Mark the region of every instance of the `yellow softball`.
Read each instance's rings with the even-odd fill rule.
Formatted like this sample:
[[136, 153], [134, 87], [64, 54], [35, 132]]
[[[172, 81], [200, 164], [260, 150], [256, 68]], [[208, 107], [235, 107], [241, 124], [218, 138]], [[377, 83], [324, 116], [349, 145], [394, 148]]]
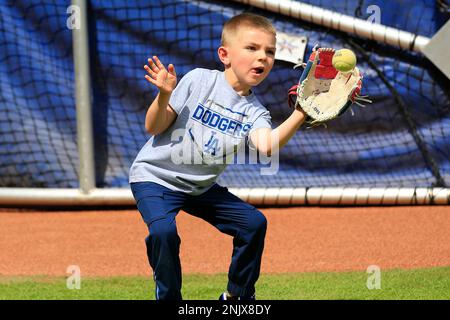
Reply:
[[357, 60], [355, 55], [352, 50], [346, 49], [342, 49], [335, 51], [335, 52], [332, 59], [332, 64], [334, 68], [342, 72], [348, 72], [352, 70], [356, 65]]

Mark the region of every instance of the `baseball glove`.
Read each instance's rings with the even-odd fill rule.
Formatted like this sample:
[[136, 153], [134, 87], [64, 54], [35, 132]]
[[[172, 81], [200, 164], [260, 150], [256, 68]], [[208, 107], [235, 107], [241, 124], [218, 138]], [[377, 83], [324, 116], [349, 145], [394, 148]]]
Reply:
[[322, 124], [326, 126], [326, 122], [336, 118], [343, 114], [354, 103], [363, 106], [361, 102], [372, 102], [365, 96], [361, 96], [362, 76], [356, 66], [352, 71], [345, 73], [337, 70], [332, 66], [332, 61], [335, 50], [331, 48], [314, 48], [310, 57], [301, 76], [298, 84], [289, 89], [288, 96], [289, 106], [299, 108], [307, 115], [305, 122], [311, 127]]

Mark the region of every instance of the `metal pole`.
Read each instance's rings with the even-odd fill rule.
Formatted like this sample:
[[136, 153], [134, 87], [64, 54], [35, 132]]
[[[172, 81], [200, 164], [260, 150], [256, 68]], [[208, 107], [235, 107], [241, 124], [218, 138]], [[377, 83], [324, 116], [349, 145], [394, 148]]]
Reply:
[[405, 49], [420, 52], [423, 50], [430, 40], [429, 38], [417, 35], [394, 28], [371, 22], [365, 20], [342, 14], [315, 6], [291, 0], [233, 0], [233, 1], [250, 5], [274, 12], [282, 14], [336, 30], [357, 35], [358, 36]]
[[95, 168], [93, 138], [93, 131], [92, 112], [90, 88], [89, 44], [88, 33], [87, 6], [87, 0], [73, 0], [72, 5], [78, 10], [78, 15], [76, 18], [80, 19], [78, 26], [73, 29], [73, 48], [76, 90], [77, 136], [79, 159], [79, 183], [80, 191], [86, 194], [95, 188]]

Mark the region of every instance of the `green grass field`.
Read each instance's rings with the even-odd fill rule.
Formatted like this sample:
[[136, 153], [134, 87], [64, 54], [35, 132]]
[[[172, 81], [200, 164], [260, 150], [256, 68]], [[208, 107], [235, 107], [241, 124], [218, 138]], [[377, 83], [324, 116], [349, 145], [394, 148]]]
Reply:
[[[365, 272], [266, 274], [262, 274], [257, 284], [257, 300], [308, 300], [337, 299], [366, 300], [379, 299], [386, 300], [419, 299], [423, 300], [430, 299], [450, 299], [450, 267], [439, 268], [408, 270], [390, 270], [381, 272], [381, 288], [369, 290], [367, 286], [367, 280], [370, 275]], [[67, 300], [77, 299], [88, 300], [125, 300], [132, 299], [141, 300], [154, 299], [154, 284], [150, 277], [81, 278], [81, 289], [67, 289], [66, 277], [53, 277], [43, 276], [21, 277], [0, 276], [0, 300], [32, 300], [36, 299]], [[217, 275], [183, 275], [183, 298], [189, 300], [216, 300], [227, 284], [227, 277], [224, 273]]]

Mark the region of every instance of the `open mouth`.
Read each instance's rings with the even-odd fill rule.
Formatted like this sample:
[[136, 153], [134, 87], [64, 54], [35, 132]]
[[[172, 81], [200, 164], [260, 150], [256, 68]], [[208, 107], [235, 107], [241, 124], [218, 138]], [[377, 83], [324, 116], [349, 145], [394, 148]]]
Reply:
[[264, 69], [263, 67], [259, 67], [257, 68], [253, 68], [253, 72], [259, 75], [263, 73], [264, 73]]

